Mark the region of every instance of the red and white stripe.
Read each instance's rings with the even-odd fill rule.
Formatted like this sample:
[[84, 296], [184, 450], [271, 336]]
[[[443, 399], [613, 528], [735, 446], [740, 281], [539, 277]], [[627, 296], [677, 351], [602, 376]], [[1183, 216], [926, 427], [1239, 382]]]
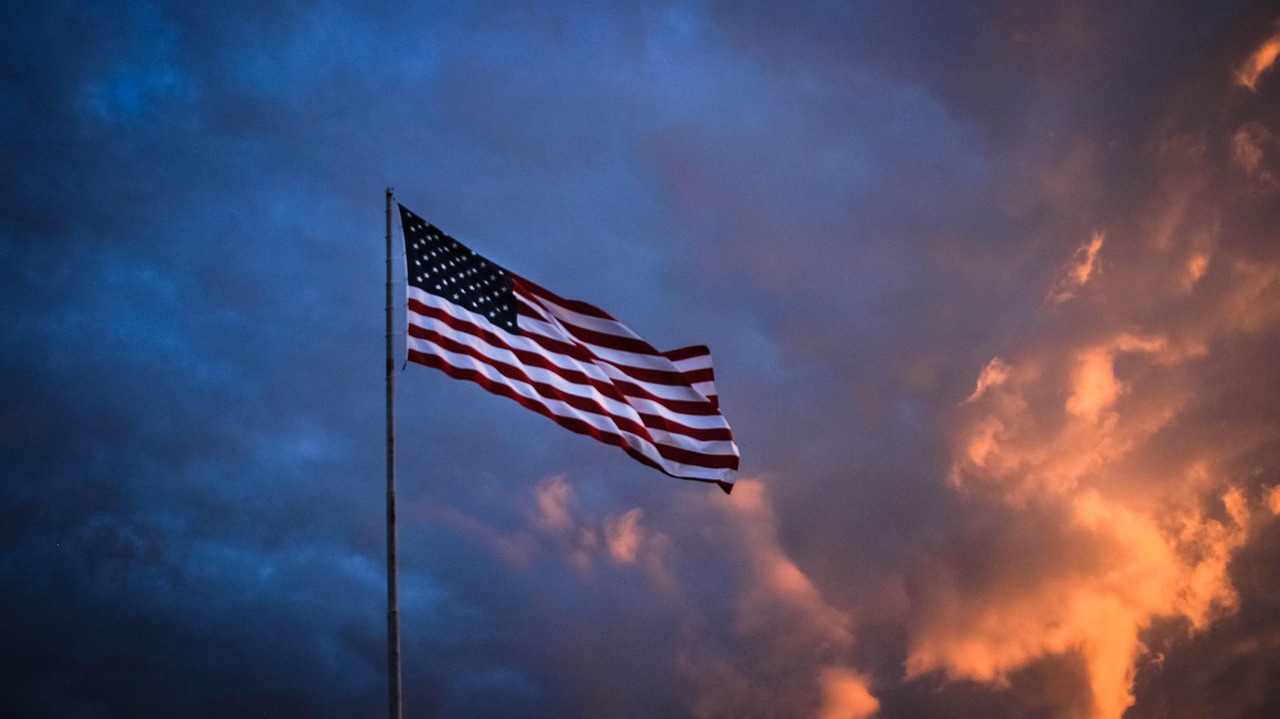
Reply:
[[518, 335], [504, 331], [482, 316], [409, 284], [408, 289], [408, 359], [443, 371], [456, 379], [469, 380], [550, 418], [566, 428], [625, 449], [632, 457], [675, 477], [717, 483], [728, 492], [738, 467], [739, 454], [728, 423], [720, 412], [709, 349], [699, 345], [661, 353], [607, 313], [591, 305], [562, 298], [529, 281], [510, 273], [518, 306]]

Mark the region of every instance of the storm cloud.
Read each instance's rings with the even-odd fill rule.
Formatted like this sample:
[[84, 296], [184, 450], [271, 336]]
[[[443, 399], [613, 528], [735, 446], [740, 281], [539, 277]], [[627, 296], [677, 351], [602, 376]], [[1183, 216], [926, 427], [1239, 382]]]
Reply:
[[710, 345], [723, 407], [742, 450], [742, 475], [733, 494], [664, 476], [474, 386], [413, 365], [397, 376], [401, 595], [406, 716], [479, 717], [1264, 717], [1280, 711], [1280, 181], [1280, 16], [1265, 3], [659, 3], [436, 3], [414, 8], [325, 1], [266, 5], [9, 3], [0, 58], [0, 418], [0, 715], [24, 717], [385, 716], [386, 694], [383, 421], [383, 190], [482, 254], [559, 293], [603, 306], [657, 346]]

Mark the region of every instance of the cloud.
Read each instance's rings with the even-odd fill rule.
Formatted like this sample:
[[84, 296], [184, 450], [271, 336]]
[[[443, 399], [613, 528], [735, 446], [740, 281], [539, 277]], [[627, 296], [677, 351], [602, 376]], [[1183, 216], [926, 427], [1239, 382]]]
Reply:
[[776, 519], [763, 482], [751, 481], [743, 487], [735, 487], [735, 501], [728, 505], [729, 514], [737, 521], [743, 536], [745, 554], [755, 579], [738, 598], [738, 621], [742, 631], [749, 632], [761, 624], [774, 621], [774, 612], [781, 608], [796, 621], [809, 625], [806, 635], [817, 636], [824, 642], [848, 645], [852, 640], [850, 621], [843, 613], [826, 602], [812, 582], [779, 545], [776, 534]]
[[[867, 717], [874, 713], [878, 705], [865, 676], [847, 664], [854, 644], [851, 618], [830, 603], [778, 542], [775, 514], [763, 481], [750, 479], [738, 481], [732, 500], [723, 504], [723, 517], [732, 523], [743, 573], [733, 593], [731, 635], [740, 646], [752, 646], [756, 661], [718, 657], [697, 646], [688, 645], [681, 663], [689, 669], [685, 676], [699, 687], [695, 716], [720, 716], [755, 711], [768, 715], [790, 716], [816, 713], [823, 717]], [[814, 704], [815, 689], [820, 691], [821, 701]]]
[[1269, 70], [1280, 55], [1280, 32], [1262, 42], [1235, 72], [1235, 78], [1238, 85], [1254, 90], [1261, 75]]
[[[943, 580], [924, 593], [925, 619], [914, 630], [907, 663], [909, 677], [940, 668], [951, 677], [1003, 684], [1013, 670], [1050, 655], [1073, 651], [1083, 658], [1094, 699], [1090, 717], [1118, 718], [1131, 703], [1135, 662], [1146, 649], [1139, 635], [1158, 618], [1177, 617], [1202, 630], [1214, 616], [1235, 606], [1236, 596], [1227, 572], [1230, 555], [1247, 539], [1251, 516], [1238, 489], [1219, 490], [1216, 503], [1202, 507], [1196, 500], [1162, 502], [1149, 495], [1136, 501], [1132, 492], [1147, 493], [1155, 476], [1125, 477], [1134, 470], [1126, 460], [1143, 449], [1178, 410], [1178, 402], [1135, 412], [1116, 409], [1123, 392], [1114, 376], [1109, 353], [1096, 349], [1083, 352], [1065, 383], [1076, 387], [1059, 414], [1033, 411], [1028, 401], [1050, 377], [1046, 373], [1006, 386], [987, 398], [985, 409], [977, 409], [961, 439], [956, 483], [991, 500], [1038, 518], [1014, 517], [1010, 528], [1043, 536], [1027, 547], [1027, 562], [1003, 567], [985, 581]], [[1035, 425], [1049, 421], [1057, 427], [1046, 432]], [[1022, 542], [1015, 533], [1001, 541]], [[1138, 384], [1125, 390], [1143, 392]]]
[[1224, 523], [1191, 513], [1178, 516], [1175, 529], [1162, 529], [1163, 518], [1144, 516], [1088, 491], [1064, 502], [1055, 521], [1065, 544], [1055, 556], [1065, 565], [1028, 576], [1005, 576], [973, 596], [947, 589], [942, 597], [932, 597], [931, 617], [914, 634], [907, 663], [909, 677], [940, 668], [950, 677], [1007, 685], [1010, 672], [1051, 655], [1076, 652], [1083, 660], [1093, 700], [1089, 715], [1098, 719], [1118, 719], [1131, 702], [1136, 659], [1147, 649], [1139, 636], [1157, 617], [1184, 617], [1194, 629], [1203, 629], [1215, 613], [1231, 609], [1237, 600], [1224, 572], [1231, 552], [1242, 544], [1247, 532], [1240, 516]]
[[999, 385], [1009, 378], [1010, 368], [997, 356], [991, 360], [982, 370], [979, 375], [975, 389], [966, 402], [973, 402], [982, 396], [988, 389]]
[[535, 496], [537, 513], [535, 519], [536, 525], [543, 530], [555, 533], [563, 533], [568, 531], [575, 525], [571, 515], [572, 507], [575, 497], [571, 486], [562, 474], [545, 480], [540, 484]]
[[[1157, 716], [1274, 715], [1277, 627], [1277, 329], [1280, 325], [1274, 60], [1257, 54], [1275, 10], [1262, 2], [1119, 7], [882, 3], [432, 3], [391, 15], [337, 0], [306, 8], [228, 3], [216, 15], [176, 3], [18, 2], [0, 47], [0, 185], [0, 556], [1, 714], [91, 716], [376, 715], [384, 702], [381, 188], [393, 183], [407, 203], [529, 277], [610, 308], [655, 341], [710, 344], [749, 475], [731, 497], [672, 481], [466, 385], [411, 367], [398, 383], [402, 613], [409, 712], [450, 716], [1078, 717]], [[1255, 65], [1250, 93], [1231, 74]]]
[[818, 719], [867, 719], [875, 715], [879, 707], [879, 701], [869, 692], [866, 678], [849, 670], [837, 667], [823, 670], [821, 677], [824, 704], [817, 714]]
[[1252, 191], [1255, 195], [1263, 195], [1280, 190], [1280, 182], [1265, 164], [1266, 146], [1275, 144], [1274, 139], [1264, 124], [1257, 122], [1250, 122], [1238, 129], [1232, 138], [1233, 159], [1236, 166], [1252, 179], [1255, 185]]
[[614, 561], [626, 563], [635, 562], [643, 534], [640, 524], [640, 520], [643, 514], [643, 510], [639, 508], [634, 508], [617, 517], [610, 518], [606, 521], [604, 529], [607, 548], [611, 557]]
[[1270, 329], [1280, 318], [1280, 263], [1259, 262], [1247, 259], [1239, 259], [1230, 265], [1233, 282], [1225, 301], [1226, 315], [1224, 319], [1233, 328], [1244, 332], [1255, 333]]
[[[683, 638], [668, 661], [688, 693], [693, 716], [708, 717], [736, 714], [753, 705], [771, 715], [806, 715], [861, 718], [871, 716], [878, 706], [867, 677], [849, 666], [854, 640], [850, 616], [831, 605], [779, 543], [774, 510], [764, 483], [757, 479], [740, 479], [731, 498], [699, 497], [682, 513], [681, 526], [645, 527], [641, 508], [602, 512], [584, 506], [572, 482], [562, 475], [543, 480], [534, 488], [530, 527], [553, 541], [547, 546], [586, 582], [641, 581], [646, 590], [631, 598], [658, 597], [673, 610]], [[699, 587], [709, 573], [723, 575], [724, 587], [707, 597]], [[701, 556], [701, 549], [709, 532], [719, 539], [715, 556]]]
[[1079, 290], [1087, 285], [1098, 271], [1098, 257], [1106, 236], [1100, 232], [1094, 232], [1089, 240], [1078, 249], [1060, 281], [1047, 295], [1046, 301], [1052, 304], [1063, 303], [1075, 297]]
[[[951, 480], [976, 515], [994, 511], [1003, 519], [972, 539], [974, 552], [989, 542], [1012, 543], [1007, 556], [972, 578], [957, 573], [970, 559], [936, 557], [929, 573], [939, 579], [919, 589], [906, 666], [910, 678], [931, 672], [1007, 687], [1013, 674], [1055, 655], [1079, 656], [1093, 699], [1085, 714], [1095, 719], [1117, 719], [1133, 704], [1136, 671], [1148, 648], [1143, 635], [1159, 622], [1177, 620], [1191, 633], [1201, 633], [1240, 605], [1230, 572], [1232, 556], [1246, 544], [1264, 501], [1243, 489], [1232, 465], [1249, 448], [1186, 439], [1224, 388], [1209, 368], [1238, 360], [1214, 351], [1275, 326], [1280, 310], [1273, 300], [1280, 262], [1221, 258], [1226, 271], [1214, 285], [1130, 281], [1163, 264], [1174, 275], [1187, 271], [1179, 262], [1166, 262], [1159, 242], [1125, 253], [1112, 273], [1113, 301], [1126, 304], [1101, 322], [1091, 309], [1076, 307], [1074, 313], [1094, 315], [1091, 323], [1060, 315], [1061, 326], [1024, 340], [981, 369], [974, 393], [957, 408]], [[1049, 295], [1053, 304], [1068, 299], [1094, 275], [1102, 232], [1077, 251], [1066, 276]], [[1126, 308], [1193, 301], [1209, 310], [1193, 316], [1164, 312], [1137, 314]]]

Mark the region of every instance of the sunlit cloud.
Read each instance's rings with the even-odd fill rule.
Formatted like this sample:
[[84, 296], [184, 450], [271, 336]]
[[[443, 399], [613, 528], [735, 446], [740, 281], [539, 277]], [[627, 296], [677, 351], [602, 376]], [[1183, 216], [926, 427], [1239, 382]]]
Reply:
[[1193, 628], [1203, 628], [1215, 613], [1233, 608], [1236, 598], [1227, 571], [1230, 555], [1247, 537], [1249, 518], [1238, 490], [1230, 489], [1218, 497], [1221, 520], [1192, 503], [1148, 506], [1146, 500], [1134, 506], [1119, 467], [1137, 444], [1150, 438], [1152, 427], [1134, 427], [1114, 409], [1121, 393], [1106, 352], [1088, 351], [1072, 381], [1077, 385], [1076, 405], [1063, 408], [1068, 420], [1041, 448], [1038, 441], [1022, 445], [1017, 435], [1035, 430], [1027, 401], [1031, 388], [1005, 390], [1014, 396], [992, 398], [988, 416], [973, 425], [974, 438], [966, 447], [962, 482], [984, 482], [985, 495], [1016, 508], [1031, 502], [1048, 513], [1030, 532], [1052, 534], [1061, 554], [1027, 575], [1017, 568], [976, 593], [939, 582], [939, 593], [930, 598], [931, 610], [913, 638], [906, 667], [911, 676], [942, 669], [948, 677], [1003, 684], [1009, 673], [1045, 656], [1076, 651], [1084, 661], [1094, 699], [1093, 717], [1117, 719], [1131, 703], [1135, 661], [1145, 650], [1139, 634], [1158, 617], [1181, 617]]
[[[979, 373], [974, 392], [959, 407], [950, 480], [978, 513], [983, 506], [1002, 507], [1008, 523], [989, 540], [1027, 544], [1017, 561], [993, 564], [982, 580], [954, 575], [946, 563], [930, 564], [928, 589], [920, 595], [906, 663], [908, 677], [940, 671], [944, 677], [1007, 686], [1013, 673], [1048, 657], [1070, 653], [1081, 658], [1092, 698], [1088, 717], [1118, 719], [1133, 702], [1136, 667], [1147, 651], [1142, 634], [1161, 619], [1177, 619], [1191, 632], [1203, 631], [1239, 604], [1229, 571], [1232, 554], [1246, 543], [1256, 513], [1229, 470], [1229, 451], [1212, 445], [1171, 447], [1166, 438], [1216, 386], [1193, 378], [1218, 343], [1272, 326], [1280, 316], [1280, 268], [1271, 263], [1238, 258], [1230, 262], [1229, 284], [1199, 291], [1209, 312], [1192, 319], [1171, 315], [1146, 329], [1132, 319], [1072, 333], [1047, 333], [990, 361]], [[1151, 253], [1115, 266], [1117, 281], [1140, 276], [1163, 263], [1171, 274], [1193, 276], [1178, 292], [1192, 291], [1208, 269], [1209, 253], [1193, 249], [1182, 262], [1164, 262], [1171, 243], [1154, 242]], [[1048, 294], [1049, 304], [1062, 304], [1095, 277], [1104, 235], [1097, 233], [1075, 253], [1064, 276]], [[1096, 309], [1067, 306], [1061, 319], [1067, 327]], [[1178, 296], [1162, 282], [1149, 282], [1146, 291], [1156, 298]], [[1134, 301], [1135, 290], [1123, 288], [1128, 297], [1107, 299]], [[1274, 492], [1262, 501], [1275, 512]]]
[[1065, 302], [1073, 298], [1098, 272], [1098, 257], [1106, 236], [1101, 232], [1094, 232], [1089, 240], [1078, 249], [1068, 266], [1063, 276], [1055, 287], [1051, 289], [1046, 298], [1047, 303], [1056, 304]]
[[978, 378], [975, 389], [966, 402], [973, 402], [982, 396], [989, 388], [997, 386], [1009, 378], [1010, 368], [998, 357], [991, 360], [982, 370]]
[[[812, 715], [816, 709], [820, 716], [859, 719], [872, 715], [879, 706], [864, 675], [848, 667], [844, 658], [854, 644], [851, 617], [827, 601], [818, 588], [778, 542], [776, 517], [764, 482], [750, 479], [738, 481], [731, 501], [719, 503], [716, 512], [732, 523], [739, 561], [744, 565], [743, 583], [736, 588], [732, 605], [732, 630], [736, 640], [754, 646], [759, 654], [753, 661], [769, 668], [768, 686], [761, 684], [759, 675], [750, 667], [735, 667], [721, 657], [709, 656], [703, 646], [689, 646], [681, 661], [691, 681], [699, 687], [696, 716], [720, 716], [742, 714]], [[780, 676], [798, 671], [803, 682], [790, 689], [779, 685]], [[736, 686], [737, 700], [726, 696], [726, 690]], [[754, 703], [742, 703], [741, 696], [759, 697]], [[820, 705], [813, 704], [815, 695], [821, 697]]]
[[755, 480], [735, 486], [734, 501], [729, 506], [729, 512], [739, 521], [743, 534], [744, 548], [754, 570], [756, 581], [740, 599], [739, 620], [743, 627], [750, 627], [775, 608], [783, 608], [798, 619], [810, 625], [813, 631], [826, 640], [846, 644], [851, 641], [850, 619], [826, 602], [812, 582], [779, 545], [776, 535], [776, 520], [763, 483]]
[[555, 533], [567, 531], [573, 527], [573, 519], [571, 513], [575, 497], [572, 487], [563, 475], [558, 475], [542, 481], [535, 492], [536, 511], [536, 525], [543, 530]]
[[586, 523], [578, 517], [578, 500], [571, 484], [565, 476], [557, 475], [541, 481], [534, 493], [535, 507], [532, 519], [535, 527], [555, 540], [569, 563], [580, 570], [587, 571], [597, 556], [603, 551], [607, 552], [598, 523]]
[[1120, 394], [1126, 390], [1126, 385], [1117, 381], [1113, 371], [1112, 354], [1105, 348], [1093, 348], [1080, 353], [1077, 357], [1072, 379], [1072, 394], [1067, 398], [1065, 408], [1071, 415], [1092, 421], [1096, 421], [1101, 413], [1111, 408]]
[[1226, 300], [1227, 320], [1232, 327], [1250, 333], [1268, 329], [1280, 320], [1280, 265], [1241, 259], [1232, 264], [1234, 284]]
[[1232, 138], [1232, 151], [1234, 164], [1246, 174], [1253, 182], [1252, 193], [1257, 196], [1273, 193], [1280, 189], [1280, 183], [1264, 163], [1267, 146], [1276, 144], [1274, 138], [1264, 125], [1258, 122], [1251, 122], [1238, 129]]
[[635, 561], [640, 544], [642, 533], [640, 522], [643, 512], [640, 508], [633, 508], [616, 517], [606, 519], [604, 529], [606, 544], [609, 554], [614, 561], [628, 563]]
[[1238, 167], [1251, 174], [1256, 173], [1262, 165], [1263, 153], [1262, 145], [1269, 137], [1265, 127], [1258, 123], [1251, 123], [1237, 130], [1232, 139], [1233, 159]]
[[1280, 486], [1274, 486], [1266, 494], [1266, 505], [1271, 512], [1276, 515], [1280, 515]]
[[821, 674], [823, 705], [818, 714], [818, 719], [867, 719], [875, 714], [879, 708], [879, 701], [869, 692], [867, 679], [863, 676], [843, 668], [834, 667], [823, 670]]
[[[687, 510], [697, 526], [712, 528], [722, 548], [712, 556], [705, 555], [705, 542], [692, 542], [693, 550], [686, 550], [681, 540], [669, 534], [693, 531], [686, 528], [646, 528], [642, 508], [601, 512], [584, 505], [568, 476], [556, 475], [542, 480], [532, 489], [527, 529], [543, 538], [543, 548], [586, 583], [622, 572], [641, 582], [650, 596], [678, 610], [686, 638], [675, 647], [670, 666], [688, 688], [691, 715], [702, 717], [732, 715], [763, 707], [778, 715], [813, 715], [861, 719], [873, 715], [878, 707], [868, 676], [848, 666], [847, 655], [854, 645], [851, 618], [832, 604], [778, 541], [775, 512], [764, 483], [756, 479], [740, 479], [731, 498], [712, 495], [696, 498]], [[697, 587], [706, 571], [724, 575], [727, 582], [709, 605]], [[705, 637], [712, 627], [724, 623], [729, 635], [712, 642]]]
[[1004, 685], [1010, 673], [1042, 657], [1067, 652], [1077, 652], [1084, 662], [1093, 696], [1092, 718], [1117, 719], [1131, 703], [1135, 660], [1145, 649], [1139, 634], [1158, 617], [1182, 617], [1194, 628], [1203, 628], [1215, 612], [1230, 609], [1237, 599], [1225, 572], [1231, 551], [1241, 545], [1248, 530], [1238, 517], [1224, 523], [1192, 512], [1176, 516], [1172, 529], [1161, 527], [1165, 520], [1135, 512], [1090, 490], [1064, 501], [1062, 532], [1079, 544], [1062, 549], [1066, 557], [1076, 553], [1074, 568], [1048, 569], [1038, 577], [1007, 577], [983, 596], [966, 596], [952, 589], [938, 599], [929, 622], [914, 638], [907, 663], [909, 676], [941, 668], [947, 676]]
[[1237, 84], [1255, 90], [1260, 76], [1271, 68], [1280, 54], [1280, 32], [1266, 40], [1255, 50], [1237, 70], [1235, 74]]
[[1208, 269], [1211, 259], [1210, 255], [1206, 253], [1195, 253], [1188, 258], [1184, 266], [1182, 281], [1184, 289], [1189, 290], [1204, 276]]

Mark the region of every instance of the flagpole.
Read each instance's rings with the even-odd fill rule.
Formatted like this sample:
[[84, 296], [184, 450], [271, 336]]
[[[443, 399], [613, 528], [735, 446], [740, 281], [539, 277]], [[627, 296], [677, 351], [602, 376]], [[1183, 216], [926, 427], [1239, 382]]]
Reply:
[[393, 285], [392, 260], [392, 218], [393, 188], [388, 187], [386, 191], [386, 242], [387, 254], [386, 277], [386, 427], [387, 435], [386, 456], [387, 478], [386, 508], [387, 518], [387, 624], [388, 646], [389, 719], [402, 719], [401, 673], [400, 660], [400, 632], [398, 606], [397, 547], [395, 484], [394, 430], [394, 377], [395, 367], [393, 353]]

